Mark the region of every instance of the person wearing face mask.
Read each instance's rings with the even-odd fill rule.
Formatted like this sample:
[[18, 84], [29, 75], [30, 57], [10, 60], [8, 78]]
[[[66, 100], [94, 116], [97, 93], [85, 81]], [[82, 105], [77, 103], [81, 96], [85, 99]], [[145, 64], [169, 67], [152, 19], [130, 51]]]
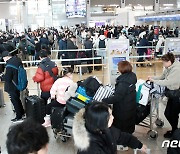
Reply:
[[66, 67], [68, 68], [63, 68], [62, 72], [61, 70], [60, 78], [56, 80], [52, 87], [50, 91], [51, 99], [51, 103], [46, 106], [46, 117], [44, 118], [45, 122], [44, 122], [43, 126], [48, 127], [51, 125], [50, 118], [51, 111], [52, 107], [59, 107], [64, 108], [66, 104], [66, 98], [65, 94], [68, 89], [68, 87], [69, 87], [74, 83], [73, 80], [73, 69], [70, 67]]
[[164, 135], [165, 138], [171, 138], [175, 130], [177, 129], [178, 125], [179, 116], [180, 110], [180, 105], [179, 96], [174, 95], [168, 93], [174, 93], [179, 91], [180, 89], [180, 62], [176, 61], [175, 58], [174, 54], [169, 52], [169, 53], [166, 54], [162, 56], [163, 65], [165, 68], [165, 69], [163, 73], [160, 77], [148, 77], [148, 79], [156, 84], [161, 86], [165, 86], [167, 88], [165, 94], [168, 98], [168, 100], [166, 108], [164, 113], [166, 118], [170, 124], [172, 128], [172, 130], [166, 132]]
[[147, 151], [147, 147], [140, 142], [137, 138], [130, 134], [122, 132], [115, 130], [118, 129], [112, 126], [113, 120], [114, 118], [112, 114], [112, 110], [110, 108], [106, 103], [98, 102], [94, 101], [89, 105], [82, 109], [75, 115], [73, 123], [73, 133], [74, 143], [78, 150], [77, 154], [116, 154], [117, 152], [117, 144], [126, 145], [130, 146], [131, 148], [136, 149], [136, 148], [141, 149], [142, 152], [146, 153]]

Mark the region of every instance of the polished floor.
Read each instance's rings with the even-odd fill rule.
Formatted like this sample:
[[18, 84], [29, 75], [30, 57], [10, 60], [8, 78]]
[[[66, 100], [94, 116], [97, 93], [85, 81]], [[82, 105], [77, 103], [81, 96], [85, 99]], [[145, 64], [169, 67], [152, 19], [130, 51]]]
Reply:
[[[164, 140], [163, 135], [170, 127], [163, 114], [165, 106], [165, 102], [161, 101], [159, 101], [160, 107], [160, 117], [164, 120], [165, 124], [163, 128], [157, 128], [154, 124], [154, 129], [158, 131], [158, 136], [157, 140], [153, 140], [148, 138], [147, 133], [149, 129], [139, 126], [137, 126], [134, 135], [138, 137], [144, 144], [146, 144], [149, 149], [151, 149], [151, 153], [154, 154], [164, 154], [166, 153], [166, 149], [161, 148], [161, 145], [163, 141]], [[0, 144], [2, 152], [2, 154], [6, 154], [6, 148], [5, 144], [6, 140], [6, 136], [9, 128], [11, 125], [10, 119], [14, 117], [14, 115], [12, 111], [12, 107], [8, 97], [7, 93], [4, 93], [5, 103], [6, 103], [6, 107], [0, 108]], [[73, 144], [73, 140], [71, 139], [66, 143], [60, 142], [62, 141], [56, 141], [52, 132], [51, 128], [47, 128], [50, 137], [49, 150], [49, 154], [75, 154], [76, 150]], [[162, 65], [158, 64], [154, 70], [154, 66], [148, 67], [137, 67], [136, 72], [138, 79], [142, 79], [146, 80], [148, 76], [152, 76], [156, 73], [158, 75], [162, 73]], [[37, 85], [32, 80], [32, 76], [34, 75], [36, 68], [32, 67], [28, 68], [27, 67], [28, 73], [29, 84], [28, 86], [30, 93], [30, 95], [35, 94], [37, 94]], [[103, 74], [102, 70], [98, 72], [96, 71], [91, 74], [90, 75], [94, 75], [98, 76], [101, 81], [104, 81], [104, 84], [107, 83], [107, 73], [106, 68]], [[83, 78], [80, 78], [79, 74], [75, 74], [74, 77], [74, 81], [75, 81], [86, 78], [89, 74], [86, 74], [81, 77]], [[133, 150], [129, 149], [128, 151], [124, 152], [118, 151], [118, 154], [133, 154]], [[1, 82], [0, 87], [4, 86]], [[103, 79], [103, 75], [104, 73], [104, 77]]]

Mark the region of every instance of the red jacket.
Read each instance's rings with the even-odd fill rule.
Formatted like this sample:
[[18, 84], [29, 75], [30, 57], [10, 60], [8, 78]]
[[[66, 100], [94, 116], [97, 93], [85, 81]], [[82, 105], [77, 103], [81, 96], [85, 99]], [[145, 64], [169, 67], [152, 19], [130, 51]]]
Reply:
[[[58, 74], [58, 68], [55, 63], [50, 60], [49, 58], [45, 58], [41, 63], [36, 72], [35, 76], [33, 78], [34, 82], [40, 83], [40, 87], [43, 92], [49, 92], [51, 88], [55, 81], [54, 80], [54, 79], [49, 73], [47, 69], [47, 68], [51, 67], [49, 68], [53, 68], [51, 70], [56, 77]], [[43, 67], [40, 66], [42, 65]], [[49, 67], [46, 67], [47, 66]]]
[[[35, 76], [33, 78], [34, 82], [40, 83], [40, 87], [43, 92], [49, 92], [51, 88], [54, 83], [55, 82], [53, 77], [51, 77], [48, 71], [43, 72], [43, 70], [39, 67], [36, 72]], [[56, 67], [52, 69], [52, 72], [55, 74], [53, 75], [58, 75], [58, 68]]]

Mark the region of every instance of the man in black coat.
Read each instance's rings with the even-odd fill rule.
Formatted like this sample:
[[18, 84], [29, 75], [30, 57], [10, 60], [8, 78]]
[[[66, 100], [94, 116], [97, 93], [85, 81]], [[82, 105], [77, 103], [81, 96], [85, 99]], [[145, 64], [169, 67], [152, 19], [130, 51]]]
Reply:
[[[5, 93], [6, 91], [9, 95], [10, 99], [12, 103], [16, 113], [16, 117], [10, 121], [15, 122], [21, 121], [24, 114], [24, 110], [20, 99], [20, 92], [15, 85], [16, 84], [18, 84], [18, 70], [15, 70], [17, 69], [11, 67], [7, 67], [5, 73], [2, 78], [3, 78], [3, 81], [5, 81], [4, 87]], [[4, 51], [2, 54], [3, 59], [6, 63], [6, 65], [12, 65], [16, 67], [18, 67], [23, 64], [22, 63], [20, 59], [21, 58], [19, 58], [15, 56], [12, 57], [9, 53], [8, 51]], [[15, 83], [15, 84], [13, 83], [14, 81]]]
[[[70, 36], [68, 40], [67, 41], [67, 49], [74, 50], [78, 49], [79, 48], [75, 45], [74, 41], [75, 42], [76, 37], [74, 36]], [[75, 59], [77, 54], [77, 51], [68, 51], [68, 59]], [[75, 61], [71, 61], [68, 63], [72, 66], [70, 67], [74, 69], [74, 67]]]
[[[86, 39], [84, 43], [85, 50], [86, 49], [91, 49], [89, 50], [88, 50], [84, 53], [86, 53], [86, 57], [88, 58], [92, 58], [93, 55], [92, 54], [93, 43], [90, 36], [88, 35], [87, 34]], [[92, 60], [87, 60], [88, 65], [89, 64], [92, 64], [93, 63]], [[92, 71], [92, 67], [90, 66], [88, 68], [90, 74]]]
[[[149, 46], [149, 43], [147, 39], [146, 38], [146, 34], [145, 36], [144, 34], [143, 39], [141, 39], [139, 43], [139, 47], [140, 47], [142, 48], [138, 48], [137, 52], [139, 55], [140, 56], [144, 56], [145, 53], [147, 53], [147, 48], [145, 48], [145, 46]], [[140, 57], [138, 60], [138, 62], [143, 62], [143, 57]], [[143, 47], [144, 47], [144, 48], [143, 49]]]

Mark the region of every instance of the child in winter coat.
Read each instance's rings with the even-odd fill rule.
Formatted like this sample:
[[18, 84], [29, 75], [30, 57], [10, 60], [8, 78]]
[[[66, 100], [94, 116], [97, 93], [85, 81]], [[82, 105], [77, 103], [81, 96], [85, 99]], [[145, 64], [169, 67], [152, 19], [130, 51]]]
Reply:
[[72, 85], [76, 85], [74, 86], [78, 85], [74, 83], [73, 80], [73, 69], [69, 67], [70, 68], [63, 68], [63, 70], [61, 72], [61, 77], [55, 81], [55, 82], [52, 87], [50, 91], [51, 97], [51, 103], [46, 106], [46, 114], [47, 114], [45, 118], [44, 117], [45, 121], [43, 125], [43, 126], [48, 127], [50, 126], [50, 116], [52, 107], [65, 107], [66, 103], [66, 101], [71, 97], [70, 93], [68, 96], [65, 94], [68, 90], [69, 87], [72, 87]]

